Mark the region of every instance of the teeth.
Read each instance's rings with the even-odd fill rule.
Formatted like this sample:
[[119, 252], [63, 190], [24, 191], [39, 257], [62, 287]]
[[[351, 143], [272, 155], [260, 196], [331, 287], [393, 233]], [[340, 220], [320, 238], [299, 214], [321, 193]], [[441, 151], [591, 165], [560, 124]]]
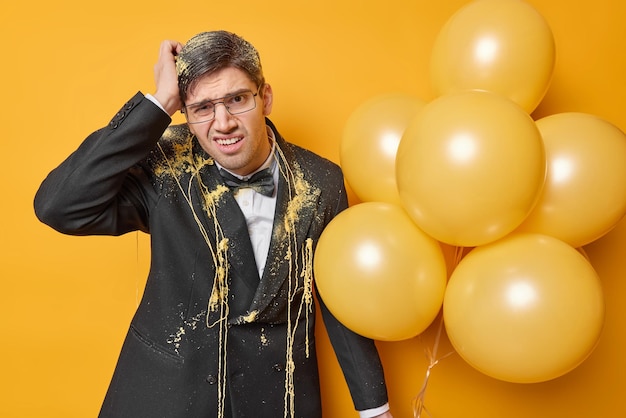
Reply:
[[236, 143], [240, 140], [239, 138], [236, 137], [234, 138], [219, 139], [215, 141], [220, 145], [232, 145]]

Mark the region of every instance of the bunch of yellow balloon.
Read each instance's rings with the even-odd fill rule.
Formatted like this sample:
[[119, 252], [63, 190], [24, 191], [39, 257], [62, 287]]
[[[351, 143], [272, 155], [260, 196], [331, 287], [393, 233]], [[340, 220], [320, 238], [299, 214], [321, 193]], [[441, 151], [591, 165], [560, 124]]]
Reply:
[[[432, 51], [432, 84], [437, 96], [427, 103], [406, 95], [380, 95], [356, 109], [346, 124], [341, 149], [341, 164], [349, 184], [364, 203], [353, 206], [333, 220], [318, 242], [314, 267], [319, 291], [333, 313], [355, 331], [375, 339], [394, 340], [409, 338], [425, 330], [443, 306], [445, 326], [452, 345], [466, 362], [489, 376], [510, 382], [531, 383], [554, 379], [570, 371], [586, 359], [597, 343], [604, 321], [604, 302], [600, 281], [592, 265], [577, 249], [609, 232], [626, 213], [626, 136], [615, 126], [595, 116], [577, 113], [558, 114], [536, 121], [530, 115], [545, 95], [552, 77], [555, 60], [555, 42], [547, 22], [532, 6], [521, 0], [473, 0], [452, 16], [440, 31]], [[441, 244], [472, 249], [447, 275]]]

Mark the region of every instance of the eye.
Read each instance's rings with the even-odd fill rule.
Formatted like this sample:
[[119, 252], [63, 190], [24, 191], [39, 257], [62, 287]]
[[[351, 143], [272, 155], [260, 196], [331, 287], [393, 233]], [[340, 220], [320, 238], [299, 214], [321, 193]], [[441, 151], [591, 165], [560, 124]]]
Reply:
[[245, 102], [246, 99], [245, 94], [239, 94], [232, 96], [227, 100], [231, 103], [235, 104], [239, 104], [243, 102]]
[[196, 105], [191, 108], [191, 112], [194, 114], [199, 114], [201, 115], [209, 113], [213, 111], [214, 105], [210, 102], [206, 102], [208, 103], [203, 103]]

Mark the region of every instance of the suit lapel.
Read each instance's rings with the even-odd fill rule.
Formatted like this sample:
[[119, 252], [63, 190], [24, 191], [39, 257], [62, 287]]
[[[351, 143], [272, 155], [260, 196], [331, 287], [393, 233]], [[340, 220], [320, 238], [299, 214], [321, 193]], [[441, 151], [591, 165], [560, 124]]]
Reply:
[[308, 236], [308, 231], [314, 216], [321, 191], [310, 186], [304, 179], [300, 168], [289, 146], [277, 134], [278, 148], [277, 158], [280, 171], [278, 190], [271, 242], [263, 275], [250, 310], [261, 312], [266, 309], [268, 305], [280, 292], [289, 276], [298, 279], [303, 262], [301, 251]]
[[[228, 241], [228, 248], [227, 252], [229, 268], [228, 277], [230, 317], [246, 314], [259, 283], [259, 277], [254, 258], [254, 254], [245, 218], [232, 193], [226, 188], [222, 194], [213, 193], [225, 186], [215, 164], [206, 164], [200, 168], [198, 181], [194, 188], [199, 200], [203, 203], [202, 218], [206, 229], [212, 240], [214, 249], [225, 237]], [[206, 153], [198, 146], [198, 152], [208, 157]], [[208, 198], [205, 194], [209, 196], [219, 195], [218, 199]]]

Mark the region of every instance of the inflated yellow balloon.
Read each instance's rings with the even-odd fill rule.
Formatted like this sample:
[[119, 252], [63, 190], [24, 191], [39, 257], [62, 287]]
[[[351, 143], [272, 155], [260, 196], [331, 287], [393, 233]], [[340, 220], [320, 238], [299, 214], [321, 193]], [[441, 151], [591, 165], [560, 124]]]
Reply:
[[536, 121], [544, 141], [548, 166], [546, 184], [537, 205], [518, 231], [543, 233], [560, 239], [575, 247], [583, 246], [601, 237], [613, 228], [626, 215], [626, 135], [614, 125], [596, 116], [582, 113], [563, 113], [549, 116]]
[[379, 340], [393, 341], [406, 339], [416, 336], [428, 327], [441, 309], [446, 282], [446, 268], [442, 251], [438, 243], [418, 229], [401, 207], [385, 202], [367, 202], [350, 207], [333, 219], [324, 231], [315, 250], [314, 267], [315, 278], [320, 295], [331, 312], [350, 329], [362, 335]]
[[473, 250], [459, 264], [451, 276], [444, 299], [444, 321], [450, 341], [461, 357], [482, 373], [501, 380], [518, 383], [535, 383], [550, 380], [566, 374], [585, 360], [596, 346], [604, 322], [604, 300], [601, 283], [594, 269], [583, 255], [567, 244], [553, 237], [537, 234], [512, 234], [499, 241]]
[[457, 11], [445, 24], [438, 35], [434, 44], [431, 59], [431, 77], [434, 90], [439, 95], [471, 89], [482, 89], [502, 94], [520, 105], [530, 114], [543, 98], [552, 78], [555, 60], [555, 43], [551, 29], [543, 17], [528, 3], [518, 0], [475, 0]]
[[527, 113], [512, 101], [494, 93], [470, 91], [440, 97], [427, 104], [407, 128], [399, 145], [396, 162], [396, 173], [399, 193], [404, 207], [419, 227], [438, 241], [462, 247], [483, 245], [503, 237], [517, 228], [528, 215], [536, 201], [544, 181], [546, 164], [543, 143], [535, 123]]
[[341, 165], [347, 181], [360, 200], [364, 202], [376, 201], [400, 204], [395, 177], [395, 160], [398, 146], [403, 133], [410, 121], [424, 105], [423, 101], [410, 95], [402, 94], [387, 94], [374, 97], [361, 105], [354, 111], [346, 122], [341, 143], [340, 156]]

